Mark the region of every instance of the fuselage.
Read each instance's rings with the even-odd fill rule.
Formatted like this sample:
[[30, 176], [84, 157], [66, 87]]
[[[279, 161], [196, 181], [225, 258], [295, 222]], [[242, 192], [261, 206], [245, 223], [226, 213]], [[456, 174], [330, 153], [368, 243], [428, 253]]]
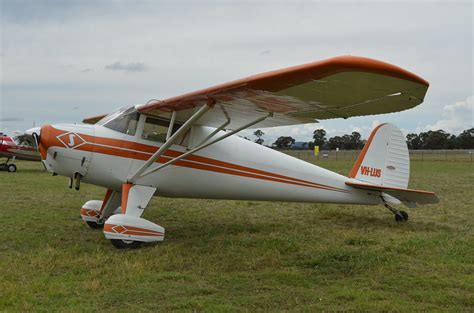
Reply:
[[[156, 195], [168, 197], [249, 200], [370, 204], [381, 203], [378, 197], [346, 185], [347, 177], [322, 168], [236, 136], [231, 136], [223, 140], [166, 167], [137, 180], [136, 184], [157, 187]], [[102, 125], [64, 124], [42, 126], [40, 150], [45, 167], [50, 171], [71, 178], [78, 172], [82, 177], [82, 181], [120, 192], [122, 184], [164, 143], [144, 139], [139, 125], [135, 134], [130, 135], [107, 128]], [[194, 126], [183, 137], [152, 165], [152, 168], [164, 163], [196, 146], [204, 140], [214, 129], [209, 127]]]

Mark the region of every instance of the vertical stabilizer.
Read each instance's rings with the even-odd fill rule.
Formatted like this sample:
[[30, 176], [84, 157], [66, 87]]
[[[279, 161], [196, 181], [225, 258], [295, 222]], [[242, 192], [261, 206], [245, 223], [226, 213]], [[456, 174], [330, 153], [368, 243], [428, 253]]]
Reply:
[[405, 138], [401, 131], [395, 126], [391, 124], [381, 124], [374, 129], [371, 134], [348, 176], [361, 181], [375, 185], [402, 188], [407, 188], [409, 180], [410, 163], [408, 150]]

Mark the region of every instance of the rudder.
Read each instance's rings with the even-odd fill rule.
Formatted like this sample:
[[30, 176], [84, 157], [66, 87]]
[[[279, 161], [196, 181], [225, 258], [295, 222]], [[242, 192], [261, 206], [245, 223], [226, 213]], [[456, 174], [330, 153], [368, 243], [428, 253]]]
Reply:
[[409, 154], [405, 138], [400, 129], [391, 124], [381, 124], [375, 128], [372, 132], [353, 167], [349, 173], [348, 177], [372, 184], [382, 186], [402, 188], [407, 188], [409, 180], [410, 165]]

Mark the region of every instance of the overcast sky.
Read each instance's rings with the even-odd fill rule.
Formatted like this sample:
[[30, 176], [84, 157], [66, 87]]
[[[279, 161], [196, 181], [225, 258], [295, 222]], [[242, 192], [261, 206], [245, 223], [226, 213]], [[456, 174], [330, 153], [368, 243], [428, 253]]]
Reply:
[[298, 127], [267, 129], [265, 139], [269, 144], [279, 135], [290, 135], [299, 141], [309, 141], [315, 128], [325, 128], [330, 136], [359, 130], [365, 138], [375, 124], [391, 121], [408, 133], [441, 128], [456, 134], [473, 126], [474, 115], [473, 86], [473, 1], [418, 2], [414, 1], [399, 2], [271, 1], [79, 1], [1, 0], [0, 23], [1, 48], [0, 131], [25, 130], [35, 124], [81, 121], [83, 117], [106, 113], [118, 107], [143, 103], [151, 99], [161, 99], [266, 71], [346, 54], [369, 57], [395, 64], [419, 75], [431, 83], [424, 104], [405, 112], [344, 120], [330, 120]]

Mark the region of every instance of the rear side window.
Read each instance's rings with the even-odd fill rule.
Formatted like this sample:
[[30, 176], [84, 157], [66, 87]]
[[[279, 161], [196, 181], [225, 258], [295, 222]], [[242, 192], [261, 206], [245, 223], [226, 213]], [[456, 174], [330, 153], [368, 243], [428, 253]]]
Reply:
[[[157, 118], [147, 117], [146, 118], [142, 135], [142, 139], [158, 142], [165, 143], [170, 121]], [[173, 134], [181, 125], [175, 122], [173, 129]]]

